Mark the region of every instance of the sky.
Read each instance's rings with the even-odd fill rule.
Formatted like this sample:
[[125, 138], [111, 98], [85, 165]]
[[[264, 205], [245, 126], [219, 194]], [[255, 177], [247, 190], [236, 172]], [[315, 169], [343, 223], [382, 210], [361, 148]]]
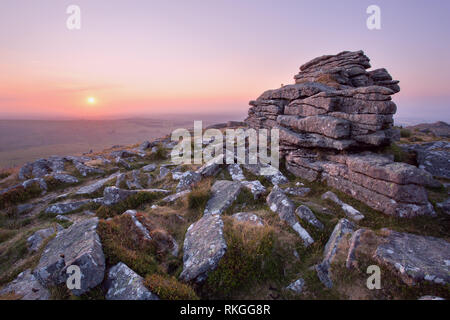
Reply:
[[[100, 119], [188, 114], [222, 114], [242, 119], [247, 112], [249, 100], [255, 99], [265, 90], [294, 82], [293, 78], [302, 64], [318, 56], [362, 49], [371, 59], [372, 68], [385, 67], [400, 83], [402, 91], [393, 97], [398, 106], [398, 116], [429, 121], [443, 120], [450, 123], [450, 18], [450, 0], [400, 0], [392, 1], [370, 0], [311, 1], [293, 0], [178, 0], [153, 1], [146, 0], [0, 0], [0, 119]], [[368, 5], [377, 4], [381, 10], [381, 30], [369, 30], [366, 25]], [[65, 12], [69, 5], [78, 5], [81, 10], [81, 30], [70, 30], [65, 26], [69, 15]]]

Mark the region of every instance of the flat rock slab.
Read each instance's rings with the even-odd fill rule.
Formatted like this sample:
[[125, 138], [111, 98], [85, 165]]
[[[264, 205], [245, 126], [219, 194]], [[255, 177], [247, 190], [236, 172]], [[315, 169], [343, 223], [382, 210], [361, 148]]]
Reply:
[[305, 283], [304, 279], [300, 278], [290, 284], [286, 289], [290, 290], [297, 294], [300, 294], [303, 290]]
[[74, 224], [70, 227], [57, 234], [57, 236], [49, 242], [42, 255], [38, 265], [33, 273], [45, 287], [64, 283], [68, 277], [66, 270], [70, 265], [76, 265], [80, 268], [81, 274], [81, 288], [72, 290], [75, 295], [80, 295], [95, 287], [103, 281], [105, 269], [105, 259], [99, 237], [96, 231], [98, 223], [98, 218], [92, 218]]
[[359, 221], [363, 219], [364, 219], [364, 215], [358, 211], [358, 210], [347, 204], [341, 201], [337, 196], [337, 195], [330, 191], [328, 191], [323, 194], [321, 198], [324, 200], [329, 200], [335, 203], [340, 206], [348, 218], [352, 219], [354, 221]]
[[397, 270], [405, 283], [412, 284], [422, 281], [427, 281], [439, 284], [450, 284], [450, 243], [442, 239], [399, 232], [388, 230], [388, 234], [385, 242], [379, 245], [375, 253], [375, 258], [382, 263]]
[[159, 300], [159, 298], [145, 287], [143, 282], [143, 278], [136, 273], [122, 262], [119, 262], [109, 270], [106, 282], [106, 286], [107, 292], [105, 298], [108, 300]]
[[206, 215], [213, 215], [222, 214], [227, 208], [231, 206], [238, 196], [241, 190], [241, 183], [225, 180], [217, 180], [211, 188], [211, 192], [212, 196], [208, 201], [205, 208], [204, 213]]
[[209, 272], [216, 269], [220, 260], [226, 252], [227, 246], [224, 238], [223, 231], [224, 225], [220, 215], [206, 215], [189, 227], [186, 234], [184, 242], [183, 270], [180, 276], [180, 280], [187, 281], [203, 282], [206, 279]]
[[17, 278], [13, 281], [7, 285], [0, 291], [0, 295], [13, 294], [17, 295], [22, 300], [50, 300], [50, 292], [44, 287], [41, 284], [37, 279], [31, 272], [30, 269], [28, 269], [19, 274]]

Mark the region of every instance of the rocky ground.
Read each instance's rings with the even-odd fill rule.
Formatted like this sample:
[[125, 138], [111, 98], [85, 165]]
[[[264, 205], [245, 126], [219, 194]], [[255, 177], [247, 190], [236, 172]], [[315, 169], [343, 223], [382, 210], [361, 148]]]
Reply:
[[[173, 165], [168, 154], [175, 144], [167, 137], [133, 146], [116, 148], [83, 156], [50, 157], [30, 163], [17, 170], [1, 171], [0, 185], [0, 297], [4, 299], [375, 299], [415, 299], [450, 298], [450, 168], [449, 164], [450, 140], [429, 130], [394, 128], [389, 118], [396, 111], [389, 96], [398, 91], [398, 84], [384, 71], [365, 72], [370, 63], [360, 52], [318, 58], [303, 66], [295, 84], [264, 93], [262, 98], [253, 102], [248, 123], [231, 123], [215, 126], [221, 130], [247, 126], [282, 127], [286, 135], [280, 137], [283, 153], [279, 170], [273, 170], [271, 175], [261, 175], [264, 165], [215, 164], [197, 165]], [[67, 269], [76, 264], [82, 272], [81, 289], [67, 290]], [[369, 290], [367, 286], [367, 267], [376, 264], [381, 270], [381, 289]], [[322, 80], [328, 64], [332, 67], [324, 84]], [[400, 131], [400, 137], [394, 138], [395, 130]]]

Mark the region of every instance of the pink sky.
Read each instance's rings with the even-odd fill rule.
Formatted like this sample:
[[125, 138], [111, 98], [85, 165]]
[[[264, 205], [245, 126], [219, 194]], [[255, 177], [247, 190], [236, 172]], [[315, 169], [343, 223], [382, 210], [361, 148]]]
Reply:
[[[337, 53], [343, 50], [363, 50], [371, 58], [373, 68], [386, 67], [395, 78], [400, 80], [402, 91], [395, 98], [402, 116], [428, 117], [449, 121], [450, 71], [449, 21], [445, 15], [450, 9], [449, 1], [435, 1], [431, 4], [421, 1], [376, 1], [382, 10], [382, 30], [370, 32], [366, 27], [366, 9], [371, 1], [258, 1], [254, 0], [238, 1], [184, 1], [44, 0], [40, 1], [2, 0], [0, 4], [0, 118], [107, 118], [195, 112], [206, 113], [228, 113], [244, 116], [248, 108], [247, 103], [265, 90], [293, 82], [292, 78], [301, 64], [319, 55]], [[69, 31], [66, 27], [66, 7], [71, 4], [80, 5], [82, 24], [81, 30]], [[97, 99], [95, 106], [87, 104], [86, 99], [91, 96]]]

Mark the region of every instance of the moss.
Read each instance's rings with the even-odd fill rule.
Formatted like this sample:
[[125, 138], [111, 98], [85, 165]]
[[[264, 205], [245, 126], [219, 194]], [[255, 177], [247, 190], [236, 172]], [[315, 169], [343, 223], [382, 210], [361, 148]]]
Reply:
[[152, 241], [148, 241], [142, 238], [136, 228], [130, 216], [126, 215], [121, 215], [109, 221], [100, 220], [97, 231], [100, 237], [102, 243], [105, 256], [108, 265], [114, 265], [120, 262], [124, 263], [138, 274], [144, 275], [158, 271], [158, 262], [156, 259], [156, 247]]
[[167, 300], [199, 300], [198, 296], [192, 288], [188, 285], [184, 284], [179, 281], [174, 277], [157, 274], [151, 274], [146, 277], [144, 283], [147, 288], [152, 292], [159, 296], [160, 299]]
[[112, 217], [116, 215], [121, 214], [127, 210], [131, 209], [135, 209], [145, 204], [149, 204], [160, 197], [162, 196], [155, 193], [139, 192], [130, 196], [126, 199], [117, 204], [110, 206], [103, 205], [98, 208], [96, 212], [97, 212], [97, 216], [101, 218], [105, 218]]

